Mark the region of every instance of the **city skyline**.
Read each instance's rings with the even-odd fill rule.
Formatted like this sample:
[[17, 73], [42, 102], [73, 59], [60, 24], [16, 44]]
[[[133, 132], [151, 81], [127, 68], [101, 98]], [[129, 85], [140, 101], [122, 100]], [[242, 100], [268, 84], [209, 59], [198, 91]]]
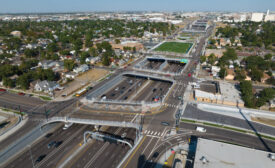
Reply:
[[3, 1], [0, 7], [0, 13], [50, 13], [83, 12], [119, 11], [164, 11], [168, 12], [177, 11], [210, 11], [217, 12], [227, 11], [238, 12], [236, 11], [245, 12], [264, 12], [269, 9], [271, 11], [275, 11], [275, 1], [271, 0], [243, 0], [237, 1], [238, 0], [227, 1], [211, 0], [203, 1], [205, 0], [186, 1], [174, 0], [170, 1], [162, 0], [150, 0], [149, 2], [144, 0], [136, 1], [132, 2], [124, 0], [110, 1], [112, 0], [103, 0], [99, 2], [90, 1], [86, 0], [77, 1], [73, 0], [60, 0], [57, 2], [53, 0], [43, 1], [27, 0], [23, 2], [18, 0]]

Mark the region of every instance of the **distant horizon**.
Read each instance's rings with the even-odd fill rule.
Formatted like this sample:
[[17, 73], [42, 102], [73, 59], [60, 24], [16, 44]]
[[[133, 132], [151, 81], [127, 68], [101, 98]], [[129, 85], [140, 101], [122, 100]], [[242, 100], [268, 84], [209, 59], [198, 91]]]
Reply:
[[270, 9], [270, 11], [275, 11], [275, 0], [229, 0], [231, 1], [223, 0], [194, 0], [190, 1], [184, 0], [140, 0], [136, 1], [124, 0], [103, 0], [99, 1], [85, 0], [49, 0], [45, 1], [37, 0], [10, 0], [1, 2], [0, 10], [0, 14], [16, 14], [49, 13], [81, 13], [85, 12], [89, 13], [96, 12], [149, 12], [153, 11], [158, 12], [264, 12]]
[[198, 12], [207, 13], [266, 13], [267, 11], [268, 10], [272, 13], [275, 12], [275, 10], [273, 11], [268, 9], [267, 10], [259, 11], [152, 11], [149, 10], [145, 11], [126, 11], [122, 10], [120, 11], [73, 11], [49, 12], [11, 12], [1, 13], [0, 11], [0, 15], [17, 15], [24, 14], [22, 15], [33, 14], [69, 14], [86, 13], [178, 13], [176, 12], [183, 13], [194, 13]]

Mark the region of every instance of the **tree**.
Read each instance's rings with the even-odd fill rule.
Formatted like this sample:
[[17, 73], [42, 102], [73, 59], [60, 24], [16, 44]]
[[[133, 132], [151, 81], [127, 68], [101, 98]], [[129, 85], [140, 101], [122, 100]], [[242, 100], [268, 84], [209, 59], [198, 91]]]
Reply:
[[3, 78], [3, 85], [7, 87], [12, 88], [15, 86], [15, 83], [12, 79], [8, 78]]
[[236, 74], [235, 79], [239, 81], [242, 81], [246, 79], [246, 74], [245, 70], [241, 69], [243, 70], [236, 70]]
[[64, 65], [65, 69], [69, 70], [67, 71], [72, 71], [75, 65], [75, 62], [72, 60], [64, 60]]
[[252, 68], [251, 72], [250, 73], [251, 78], [252, 80], [261, 82], [261, 78], [263, 77], [263, 71], [259, 70], [255, 68]]
[[206, 62], [207, 58], [207, 57], [203, 55], [204, 56], [200, 56], [200, 62], [202, 63]]
[[219, 76], [221, 79], [225, 79], [224, 78], [226, 74], [226, 68], [222, 67], [219, 72]]
[[50, 43], [47, 47], [48, 52], [53, 53], [58, 51], [59, 49], [56, 43], [54, 42], [52, 43]]
[[93, 47], [92, 46], [89, 50], [90, 55], [94, 57], [98, 56], [98, 54], [97, 50]]
[[253, 93], [252, 84], [250, 81], [243, 81], [241, 82], [240, 83], [240, 87], [242, 95], [242, 98], [245, 103], [245, 106], [251, 108], [255, 107], [255, 97]]
[[105, 66], [109, 66], [110, 64], [110, 57], [108, 52], [105, 52], [102, 57], [102, 64]]
[[118, 44], [122, 43], [121, 42], [119, 39], [115, 39], [115, 43]]
[[238, 58], [237, 55], [237, 54], [234, 48], [227, 48], [226, 52], [224, 52], [223, 57], [226, 57], [227, 60], [236, 60]]
[[275, 98], [275, 90], [272, 88], [267, 88], [263, 89], [259, 94], [259, 97], [257, 101], [257, 106], [260, 107], [262, 106], [267, 102]]
[[80, 62], [81, 64], [85, 64], [86, 62], [86, 58], [90, 57], [89, 53], [87, 52], [82, 52], [80, 58]]
[[208, 57], [208, 63], [212, 65], [214, 65], [215, 61], [216, 63], [216, 58], [215, 54], [211, 53]]
[[269, 84], [275, 85], [275, 78], [273, 77], [272, 77], [266, 80], [268, 81], [265, 81]]
[[266, 54], [264, 57], [265, 60], [271, 60], [272, 56], [272, 54], [268, 53], [270, 54]]
[[83, 43], [81, 39], [76, 39], [73, 43], [73, 47], [74, 45], [73, 49], [77, 52], [82, 48]]
[[29, 84], [30, 82], [29, 81], [28, 74], [24, 73], [23, 75], [19, 76], [17, 80], [16, 81], [16, 85], [22, 89], [27, 90], [29, 88]]

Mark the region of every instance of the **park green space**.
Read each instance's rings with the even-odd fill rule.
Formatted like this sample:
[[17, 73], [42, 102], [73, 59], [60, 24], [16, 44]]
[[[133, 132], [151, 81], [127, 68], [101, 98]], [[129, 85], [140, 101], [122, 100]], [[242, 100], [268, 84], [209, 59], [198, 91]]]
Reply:
[[192, 45], [192, 43], [188, 43], [176, 42], [165, 42], [155, 49], [155, 51], [170, 52], [181, 53], [183, 54], [188, 52]]

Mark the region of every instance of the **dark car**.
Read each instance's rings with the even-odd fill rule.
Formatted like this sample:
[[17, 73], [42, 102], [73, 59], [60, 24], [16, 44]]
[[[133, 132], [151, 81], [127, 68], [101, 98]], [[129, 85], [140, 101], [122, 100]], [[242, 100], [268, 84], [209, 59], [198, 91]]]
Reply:
[[52, 136], [53, 134], [54, 133], [49, 133], [44, 137], [48, 138]]
[[167, 126], [171, 125], [169, 123], [165, 122], [161, 122], [161, 125]]
[[129, 98], [126, 96], [125, 95], [124, 100], [127, 100]]
[[56, 141], [53, 141], [49, 143], [47, 147], [48, 147], [48, 149], [55, 145], [56, 143]]
[[54, 147], [56, 147], [56, 148], [60, 146], [63, 142], [64, 141], [59, 141], [55, 143]]
[[44, 155], [40, 155], [35, 162], [37, 163], [43, 160], [46, 156], [46, 154], [42, 154]]
[[153, 91], [154, 92], [158, 89], [154, 88]]

